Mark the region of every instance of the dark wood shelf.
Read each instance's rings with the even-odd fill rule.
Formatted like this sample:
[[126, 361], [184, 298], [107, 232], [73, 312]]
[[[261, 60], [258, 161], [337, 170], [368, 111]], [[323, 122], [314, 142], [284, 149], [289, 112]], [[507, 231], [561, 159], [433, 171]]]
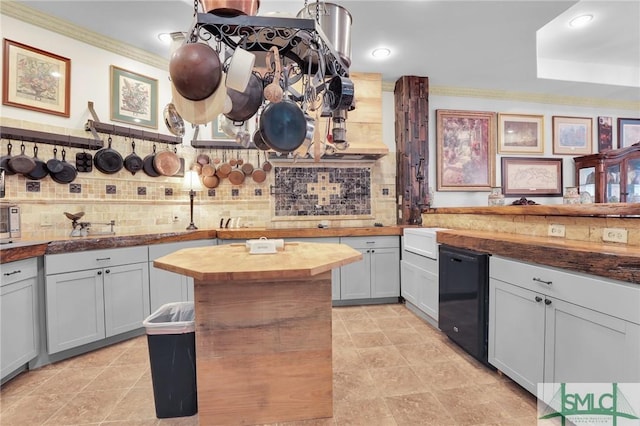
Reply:
[[67, 135], [63, 135], [51, 133], [4, 126], [0, 126], [0, 136], [5, 139], [21, 142], [29, 142], [77, 148], [96, 150], [103, 148], [104, 145], [102, 141], [91, 138], [85, 138]]

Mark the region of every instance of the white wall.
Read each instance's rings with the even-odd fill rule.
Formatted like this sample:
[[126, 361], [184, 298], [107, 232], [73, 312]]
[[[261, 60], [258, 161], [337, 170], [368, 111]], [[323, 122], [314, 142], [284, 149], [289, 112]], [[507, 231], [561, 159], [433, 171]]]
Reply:
[[[610, 116], [614, 118], [613, 125], [613, 140], [617, 141], [616, 117], [637, 117], [640, 112], [627, 110], [604, 109], [599, 107], [588, 107], [537, 103], [512, 100], [430, 95], [429, 100], [429, 185], [434, 191], [434, 206], [438, 207], [461, 206], [482, 206], [487, 205], [488, 192], [464, 192], [436, 191], [436, 109], [443, 109], [483, 111], [490, 111], [500, 113], [544, 115], [544, 155], [525, 155], [521, 157], [536, 157], [563, 158], [563, 186], [573, 186], [575, 169], [572, 155], [552, 155], [552, 115], [567, 116], [592, 117], [593, 121], [593, 153], [597, 152], [597, 116]], [[383, 135], [385, 143], [396, 151], [395, 145], [394, 110], [394, 93], [386, 91], [383, 95]], [[542, 204], [559, 204], [563, 202], [562, 197], [526, 197]], [[497, 155], [495, 167], [496, 174], [495, 178], [496, 186], [501, 186], [501, 155]], [[506, 198], [506, 203], [510, 203], [517, 198]]]

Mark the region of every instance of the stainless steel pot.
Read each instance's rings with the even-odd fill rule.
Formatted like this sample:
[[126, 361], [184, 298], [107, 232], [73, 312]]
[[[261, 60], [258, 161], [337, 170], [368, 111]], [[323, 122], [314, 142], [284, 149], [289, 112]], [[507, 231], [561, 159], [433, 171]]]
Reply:
[[352, 17], [348, 10], [343, 7], [333, 3], [319, 2], [319, 13], [316, 13], [316, 2], [312, 2], [298, 12], [297, 17], [299, 18], [316, 20], [316, 15], [318, 15], [318, 21], [321, 28], [346, 66], [351, 66], [351, 31]]

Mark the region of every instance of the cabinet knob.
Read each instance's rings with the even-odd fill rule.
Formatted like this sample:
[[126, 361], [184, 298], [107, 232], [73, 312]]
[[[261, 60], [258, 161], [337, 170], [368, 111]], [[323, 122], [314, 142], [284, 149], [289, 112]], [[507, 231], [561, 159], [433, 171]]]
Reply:
[[375, 253], [375, 250], [371, 250], [371, 253]]
[[536, 302], [541, 302], [542, 300], [543, 299], [539, 296], [536, 296], [535, 299]]
[[97, 275], [102, 275], [102, 271], [97, 271]]
[[545, 299], [545, 305], [551, 305], [552, 301], [549, 299]]
[[106, 274], [110, 273], [110, 271], [111, 270], [107, 269], [105, 271]]

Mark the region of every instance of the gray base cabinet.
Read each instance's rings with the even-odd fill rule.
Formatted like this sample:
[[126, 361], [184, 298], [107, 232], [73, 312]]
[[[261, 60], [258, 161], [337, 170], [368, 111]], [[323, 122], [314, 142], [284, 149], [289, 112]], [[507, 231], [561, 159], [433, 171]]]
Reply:
[[381, 298], [396, 298], [400, 296], [400, 268], [399, 237], [381, 236], [383, 237], [344, 237], [339, 239], [341, 243], [349, 245], [363, 254], [363, 260], [340, 267], [340, 300], [372, 299]]
[[38, 260], [34, 258], [9, 263], [2, 265], [0, 290], [0, 374], [3, 379], [13, 372], [26, 364], [37, 356], [38, 350], [38, 322], [37, 307]]
[[147, 246], [127, 248], [89, 251], [85, 252], [45, 256], [45, 281], [48, 354], [52, 354], [143, 327], [141, 322], [150, 314], [149, 301], [149, 279]]
[[533, 394], [537, 396], [537, 383], [550, 383], [601, 382], [640, 382], [640, 289], [637, 285], [520, 262], [493, 256], [490, 269], [489, 328], [489, 362]]
[[211, 246], [216, 244], [216, 240], [196, 240], [190, 241], [152, 245], [148, 247], [149, 253], [149, 282], [150, 304], [151, 313], [166, 303], [188, 301], [193, 301], [193, 293], [194, 281], [192, 277], [188, 277], [184, 275], [156, 268], [153, 265], [153, 261], [158, 258], [174, 252], [181, 249], [188, 248]]
[[432, 319], [437, 323], [438, 319], [439, 293], [438, 268], [438, 260], [420, 256], [410, 252], [404, 251], [401, 263], [401, 293], [402, 297]]

